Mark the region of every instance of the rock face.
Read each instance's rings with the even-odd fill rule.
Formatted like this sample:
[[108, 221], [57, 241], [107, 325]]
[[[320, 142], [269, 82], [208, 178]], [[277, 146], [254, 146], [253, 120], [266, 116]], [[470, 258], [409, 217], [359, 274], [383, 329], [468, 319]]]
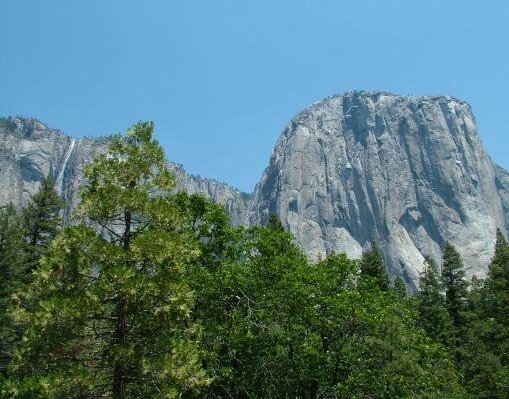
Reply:
[[[72, 139], [57, 130], [51, 129], [35, 119], [15, 118], [0, 119], [0, 205], [12, 202], [18, 205], [24, 204], [37, 190], [42, 179], [51, 172], [55, 178], [55, 188], [66, 201], [67, 206], [64, 212], [65, 217], [69, 216], [71, 211], [78, 204], [78, 188], [84, 182], [83, 167], [99, 154], [106, 152], [110, 141], [110, 137], [94, 138]], [[177, 185], [192, 193], [196, 192], [204, 194], [213, 200], [225, 205], [233, 223], [237, 225], [249, 223], [250, 196], [223, 183], [213, 180], [190, 175], [180, 166], [169, 162], [169, 167], [175, 175]]]
[[339, 251], [358, 257], [371, 241], [377, 241], [384, 250], [391, 274], [401, 274], [408, 283], [416, 283], [426, 255], [439, 261], [445, 240], [452, 242], [462, 255], [470, 275], [484, 275], [493, 252], [496, 227], [507, 232], [509, 203], [509, 174], [493, 164], [479, 139], [473, 115], [468, 104], [450, 97], [404, 97], [381, 93], [356, 92], [329, 98], [311, 106], [293, 119], [280, 138], [271, 157], [270, 163], [254, 193], [254, 222], [263, 222], [270, 213], [277, 213], [311, 256]]
[[[245, 225], [264, 223], [271, 213], [276, 213], [306, 252], [313, 258], [335, 252], [344, 252], [357, 258], [374, 240], [383, 248], [391, 275], [401, 274], [411, 287], [416, 288], [425, 255], [440, 261], [442, 247], [446, 241], [452, 242], [462, 255], [469, 275], [484, 276], [494, 248], [494, 238], [497, 227], [506, 233], [509, 226], [509, 173], [494, 164], [480, 142], [473, 115], [468, 104], [450, 97], [406, 97], [383, 93], [352, 92], [322, 100], [302, 112], [292, 120], [277, 142], [268, 166], [252, 194], [242, 193], [223, 183], [187, 174], [181, 166], [170, 164], [179, 186], [193, 192], [199, 192], [225, 205], [233, 223]], [[69, 205], [67, 212], [75, 206], [77, 187], [83, 182], [82, 167], [107, 147], [108, 138], [74, 140], [31, 119], [3, 119], [0, 125], [0, 204], [8, 202], [23, 203], [36, 189], [43, 176], [50, 172], [62, 178], [57, 183]]]

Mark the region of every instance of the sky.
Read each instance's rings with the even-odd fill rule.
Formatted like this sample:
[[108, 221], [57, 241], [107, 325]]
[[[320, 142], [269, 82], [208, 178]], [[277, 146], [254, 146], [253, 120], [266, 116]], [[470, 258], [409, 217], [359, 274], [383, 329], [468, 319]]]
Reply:
[[182, 164], [189, 172], [223, 181], [250, 193], [267, 165], [276, 140], [292, 117], [313, 102], [334, 94], [354, 90], [377, 90], [416, 95], [450, 95], [467, 101], [472, 105], [482, 140], [495, 161], [509, 170], [509, 133], [507, 126], [509, 83], [509, 0], [143, 0], [0, 0], [0, 116], [18, 115], [35, 118], [76, 138], [123, 132], [138, 120], [153, 120], [156, 127], [156, 135], [171, 160]]

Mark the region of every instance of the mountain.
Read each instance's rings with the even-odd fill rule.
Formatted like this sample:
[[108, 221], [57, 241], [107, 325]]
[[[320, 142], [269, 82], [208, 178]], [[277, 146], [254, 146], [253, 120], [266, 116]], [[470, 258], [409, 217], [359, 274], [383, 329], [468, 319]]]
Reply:
[[[468, 275], [484, 276], [494, 248], [495, 231], [498, 227], [507, 234], [509, 225], [509, 173], [493, 163], [480, 141], [473, 114], [468, 104], [452, 97], [400, 96], [388, 93], [350, 92], [327, 98], [314, 104], [293, 118], [277, 142], [268, 166], [252, 194], [243, 193], [223, 183], [190, 175], [181, 166], [170, 164], [179, 185], [193, 192], [200, 192], [225, 205], [233, 223], [247, 225], [264, 223], [272, 213], [278, 214], [284, 224], [295, 236], [296, 240], [311, 257], [316, 258], [334, 252], [345, 252], [356, 258], [374, 241], [383, 249], [391, 275], [402, 275], [414, 290], [426, 255], [440, 261], [442, 247], [448, 240], [455, 245], [464, 259]], [[82, 166], [107, 147], [108, 138], [74, 140], [34, 119], [8, 118], [0, 122], [0, 204], [8, 202], [23, 203], [36, 189], [43, 176], [50, 172], [56, 176], [58, 189], [69, 204], [67, 213], [76, 205], [78, 188], [83, 179], [81, 174]]]

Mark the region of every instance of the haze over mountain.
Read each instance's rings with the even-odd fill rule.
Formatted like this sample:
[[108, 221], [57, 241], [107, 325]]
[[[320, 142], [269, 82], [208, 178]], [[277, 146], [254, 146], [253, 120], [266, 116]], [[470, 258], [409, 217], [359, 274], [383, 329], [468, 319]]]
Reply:
[[[480, 141], [474, 117], [468, 104], [452, 97], [401, 96], [378, 92], [351, 92], [327, 98], [312, 105], [292, 119], [276, 144], [268, 166], [253, 193], [247, 194], [214, 180], [190, 175], [180, 166], [171, 164], [179, 186], [194, 192], [201, 192], [215, 201], [225, 204], [233, 224], [251, 225], [265, 222], [271, 213], [277, 214], [305, 251], [314, 258], [334, 252], [344, 252], [356, 258], [374, 241], [383, 249], [391, 275], [401, 275], [415, 289], [426, 255], [439, 261], [445, 241], [451, 241], [462, 255], [469, 275], [484, 276], [493, 251], [496, 228], [507, 233], [509, 226], [509, 173], [493, 163]], [[76, 140], [33, 119], [8, 118], [2, 120], [0, 128], [0, 204], [11, 202], [22, 204], [34, 193], [43, 177], [51, 172], [55, 177], [57, 189], [68, 203], [66, 214], [77, 204], [77, 189], [82, 182], [82, 167], [107, 148], [108, 138]]]

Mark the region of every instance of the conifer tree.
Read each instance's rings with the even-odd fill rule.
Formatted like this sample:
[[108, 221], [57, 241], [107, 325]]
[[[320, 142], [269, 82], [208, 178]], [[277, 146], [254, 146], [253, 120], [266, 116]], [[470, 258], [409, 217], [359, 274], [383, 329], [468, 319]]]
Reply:
[[24, 234], [22, 219], [19, 212], [12, 203], [0, 209], [0, 374], [5, 374], [7, 364], [9, 361], [15, 336], [7, 311], [11, 295], [19, 289], [26, 259], [23, 242]]
[[85, 170], [86, 183], [81, 192], [81, 204], [77, 222], [66, 230], [53, 241], [35, 273], [35, 279], [27, 293], [19, 293], [19, 302], [39, 297], [36, 307], [30, 311], [19, 306], [15, 318], [30, 325], [11, 367], [14, 376], [3, 390], [13, 397], [63, 397], [67, 398], [110, 397], [116, 399], [150, 397], [157, 398], [171, 398], [193, 393], [209, 381], [201, 367], [200, 352], [198, 348], [199, 327], [192, 319], [193, 295], [182, 279], [187, 265], [200, 254], [196, 241], [186, 228], [186, 223], [171, 195], [174, 185], [161, 148], [153, 138], [153, 124], [139, 122], [129, 130], [126, 137], [115, 136], [107, 154], [98, 156]]
[[407, 288], [406, 284], [404, 280], [401, 276], [397, 276], [394, 281], [392, 289], [395, 293], [396, 297], [401, 300], [406, 298], [407, 296]]
[[437, 265], [431, 258], [426, 259], [425, 268], [420, 278], [419, 285], [420, 291], [418, 297], [418, 302], [419, 318], [420, 324], [431, 338], [446, 345], [449, 343], [449, 337], [452, 327], [452, 322], [448, 312], [445, 306], [445, 299], [443, 289], [441, 283]]
[[447, 242], [444, 249], [443, 256], [443, 261], [441, 278], [445, 295], [445, 306], [451, 317], [453, 323], [456, 328], [459, 328], [462, 324], [464, 320], [464, 313], [466, 309], [466, 300], [468, 289], [468, 284], [465, 279], [464, 275], [463, 264], [460, 256], [455, 247], [451, 243]]
[[488, 312], [497, 322], [506, 326], [509, 330], [509, 246], [501, 231], [497, 229], [496, 243], [494, 256], [490, 264], [488, 277], [486, 284], [488, 302]]
[[65, 203], [58, 195], [54, 187], [55, 182], [51, 174], [42, 181], [38, 191], [32, 196], [29, 203], [22, 211], [25, 233], [26, 251], [29, 257], [25, 272], [30, 273], [36, 266], [41, 256], [49, 244], [55, 237], [62, 227], [62, 222], [60, 213]]
[[364, 252], [360, 260], [360, 279], [361, 285], [364, 285], [368, 287], [376, 287], [383, 291], [389, 290], [389, 280], [386, 269], [383, 254], [376, 243], [373, 242], [370, 249]]

